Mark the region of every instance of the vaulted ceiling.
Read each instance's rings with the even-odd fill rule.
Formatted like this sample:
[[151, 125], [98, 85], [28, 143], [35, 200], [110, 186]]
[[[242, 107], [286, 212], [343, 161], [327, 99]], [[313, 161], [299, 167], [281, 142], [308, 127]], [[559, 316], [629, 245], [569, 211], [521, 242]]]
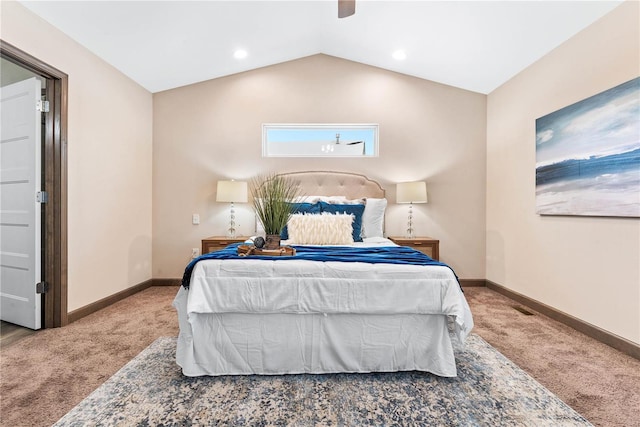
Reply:
[[[482, 93], [488, 93], [617, 6], [622, 1], [387, 1], [357, 0], [356, 15], [342, 19], [337, 18], [337, 0], [261, 1], [237, 1], [21, 1], [24, 5], [150, 91], [156, 92], [316, 54], [322, 53]], [[237, 50], [245, 50], [245, 58], [233, 57]], [[395, 59], [392, 55], [400, 51], [404, 53], [405, 59]]]

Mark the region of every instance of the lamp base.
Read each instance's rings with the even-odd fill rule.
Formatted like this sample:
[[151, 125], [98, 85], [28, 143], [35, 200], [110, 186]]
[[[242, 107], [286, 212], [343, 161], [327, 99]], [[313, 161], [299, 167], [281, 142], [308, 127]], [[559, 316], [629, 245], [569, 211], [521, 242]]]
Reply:
[[231, 238], [235, 238], [236, 237], [236, 233], [235, 214], [234, 204], [235, 203], [231, 202], [230, 211], [230, 218], [229, 227], [227, 231], [227, 236]]
[[410, 203], [409, 206], [408, 216], [406, 233], [405, 236], [407, 238], [415, 238], [414, 230], [413, 225], [412, 218], [413, 220], [412, 209], [412, 203]]

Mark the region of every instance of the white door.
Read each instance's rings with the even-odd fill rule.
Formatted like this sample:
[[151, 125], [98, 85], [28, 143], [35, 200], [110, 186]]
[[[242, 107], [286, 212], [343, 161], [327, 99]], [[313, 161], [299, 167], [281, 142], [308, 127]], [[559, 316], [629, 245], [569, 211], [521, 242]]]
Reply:
[[41, 188], [41, 115], [36, 106], [41, 97], [41, 82], [36, 78], [29, 79], [0, 88], [0, 113], [1, 117], [0, 142], [0, 314], [1, 320], [38, 330], [41, 326], [41, 295], [36, 293], [36, 285], [41, 279], [41, 208], [36, 199], [36, 194]]

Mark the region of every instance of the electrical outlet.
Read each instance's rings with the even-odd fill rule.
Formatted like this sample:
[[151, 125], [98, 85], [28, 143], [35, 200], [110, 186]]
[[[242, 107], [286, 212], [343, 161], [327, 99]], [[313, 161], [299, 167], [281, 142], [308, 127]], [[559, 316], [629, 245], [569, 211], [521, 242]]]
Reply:
[[200, 255], [200, 251], [199, 248], [192, 248], [192, 258], [196, 258]]

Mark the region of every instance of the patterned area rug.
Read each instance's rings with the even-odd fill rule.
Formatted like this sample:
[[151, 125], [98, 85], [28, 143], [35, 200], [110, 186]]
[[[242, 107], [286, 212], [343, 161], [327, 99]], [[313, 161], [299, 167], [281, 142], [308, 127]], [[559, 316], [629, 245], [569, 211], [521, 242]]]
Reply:
[[411, 372], [368, 374], [295, 375], [271, 376], [184, 377], [175, 362], [176, 338], [160, 337], [61, 419], [54, 426], [181, 426], [204, 425], [254, 426], [275, 425], [298, 426], [348, 426], [365, 425], [388, 426], [396, 425], [429, 426], [591, 426], [589, 422], [479, 337], [471, 333], [464, 348], [456, 351], [458, 378], [442, 378], [427, 373]]

